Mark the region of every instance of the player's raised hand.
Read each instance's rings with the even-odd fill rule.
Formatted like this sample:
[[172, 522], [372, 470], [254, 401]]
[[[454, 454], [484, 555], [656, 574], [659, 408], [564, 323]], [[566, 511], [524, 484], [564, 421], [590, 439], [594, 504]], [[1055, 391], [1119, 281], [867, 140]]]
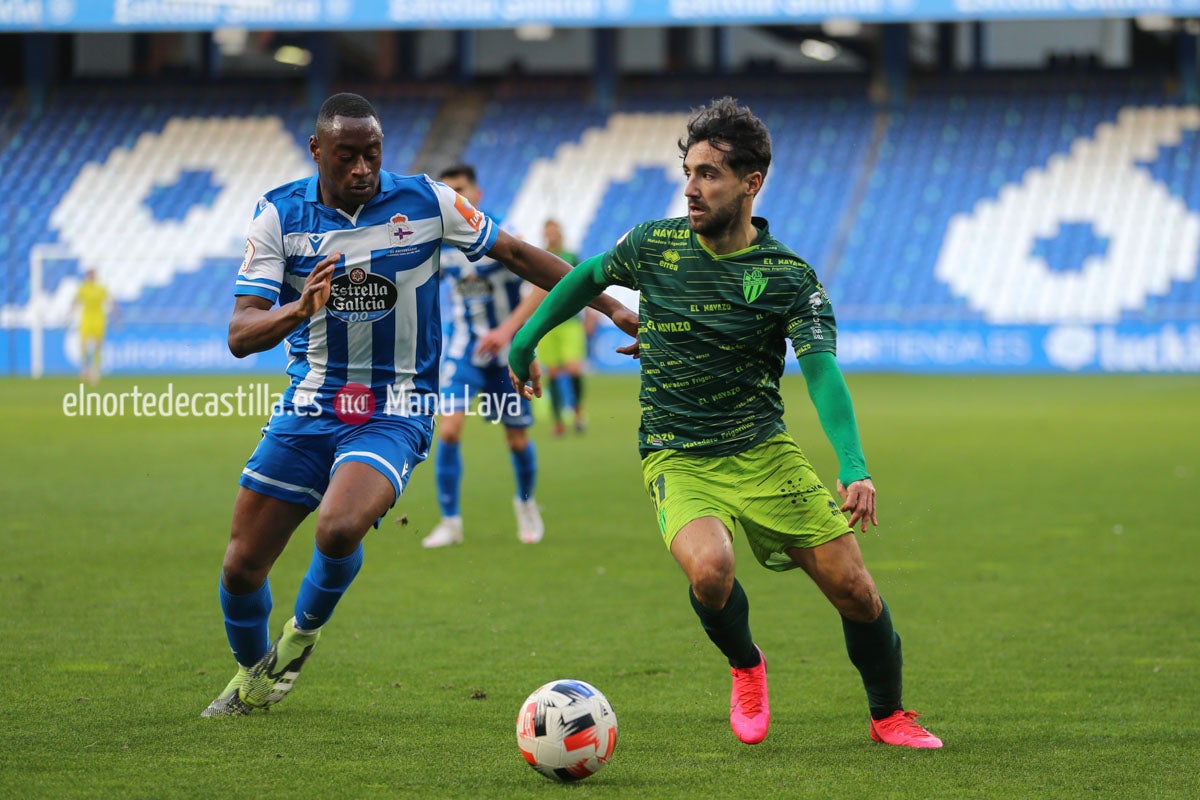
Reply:
[[870, 478], [865, 478], [854, 482], [845, 487], [839, 479], [837, 483], [837, 490], [843, 501], [840, 511], [845, 512], [850, 512], [849, 527], [853, 529], [860, 524], [863, 532], [867, 530], [869, 521], [872, 525], [878, 526], [876, 511], [876, 490]]
[[541, 397], [543, 393], [542, 389], [540, 363], [535, 359], [529, 363], [529, 379], [522, 382], [510, 366], [509, 371], [510, 380], [514, 388], [524, 399], [529, 400]]
[[333, 273], [342, 256], [342, 252], [336, 252], [319, 261], [306, 279], [300, 296], [297, 301], [299, 311], [307, 317], [311, 316], [321, 309], [328, 300], [331, 293], [331, 284]]

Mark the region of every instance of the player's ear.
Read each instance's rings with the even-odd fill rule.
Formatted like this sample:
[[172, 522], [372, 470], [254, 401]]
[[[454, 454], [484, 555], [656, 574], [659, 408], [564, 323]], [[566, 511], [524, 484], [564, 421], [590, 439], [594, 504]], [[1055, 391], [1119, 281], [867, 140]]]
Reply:
[[309, 146], [311, 158], [314, 162], [319, 163], [319, 156], [320, 148], [317, 136], [315, 134], [311, 134], [309, 140]]
[[755, 196], [762, 188], [764, 180], [763, 174], [759, 171], [755, 171], [748, 174], [744, 179], [746, 187], [746, 193], [750, 196]]

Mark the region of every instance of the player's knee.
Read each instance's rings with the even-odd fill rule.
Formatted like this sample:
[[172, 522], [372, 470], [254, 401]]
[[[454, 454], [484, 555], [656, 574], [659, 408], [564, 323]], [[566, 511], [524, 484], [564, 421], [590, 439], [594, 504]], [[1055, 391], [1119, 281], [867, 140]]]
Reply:
[[732, 564], [725, 559], [714, 558], [698, 561], [688, 573], [694, 595], [706, 608], [719, 609], [723, 607], [729, 596], [733, 585], [733, 573]]
[[321, 552], [332, 558], [344, 557], [354, 552], [363, 539], [374, 520], [364, 518], [360, 512], [347, 509], [341, 512], [324, 513], [319, 517], [316, 529], [316, 540]]
[[222, 578], [225, 589], [234, 594], [245, 594], [258, 588], [266, 578], [274, 560], [257, 553], [243, 544], [234, 542], [227, 549], [222, 567]]
[[829, 595], [834, 604], [842, 615], [856, 622], [870, 623], [877, 619], [882, 610], [882, 604], [870, 575], [864, 569], [847, 575], [830, 588]]

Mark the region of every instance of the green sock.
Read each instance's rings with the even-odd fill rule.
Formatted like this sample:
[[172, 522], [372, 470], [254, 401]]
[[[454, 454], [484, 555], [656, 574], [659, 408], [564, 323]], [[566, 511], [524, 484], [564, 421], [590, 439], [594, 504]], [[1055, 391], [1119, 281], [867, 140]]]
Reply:
[[760, 655], [753, 642], [748, 622], [749, 605], [747, 597], [739, 582], [735, 578], [730, 595], [724, 607], [718, 611], [708, 609], [698, 601], [689, 586], [688, 592], [690, 601], [707, 635], [727, 658], [731, 667], [746, 668], [757, 666], [760, 662]]
[[858, 623], [842, 617], [844, 636], [850, 660], [859, 671], [867, 694], [872, 719], [884, 719], [902, 708], [902, 654], [900, 637], [894, 630], [888, 606], [881, 598], [882, 609], [878, 618], [872, 623]]

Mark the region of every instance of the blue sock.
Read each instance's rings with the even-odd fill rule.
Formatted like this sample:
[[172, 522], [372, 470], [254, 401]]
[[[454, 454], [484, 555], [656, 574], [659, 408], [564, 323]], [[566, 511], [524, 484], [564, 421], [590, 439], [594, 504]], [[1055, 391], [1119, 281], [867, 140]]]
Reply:
[[573, 410], [578, 408], [578, 396], [577, 396], [575, 379], [569, 375], [564, 373], [558, 377], [562, 384], [563, 406]]
[[517, 497], [523, 500], [527, 500], [533, 496], [537, 475], [537, 466], [536, 449], [533, 440], [527, 440], [527, 448], [522, 452], [510, 451], [513, 468], [517, 486]]
[[314, 545], [313, 556], [298, 593], [294, 609], [297, 626], [308, 631], [321, 627], [331, 616], [337, 603], [348, 588], [362, 566], [364, 554], [363, 546], [361, 542], [357, 549], [348, 556], [336, 559], [327, 557]]
[[460, 512], [459, 502], [462, 473], [462, 463], [459, 443], [439, 442], [437, 447], [436, 464], [436, 478], [438, 490], [438, 500], [443, 516], [458, 516]]
[[236, 595], [231, 593], [224, 587], [223, 582], [219, 581], [220, 604], [224, 615], [225, 627], [230, 646], [236, 660], [242, 666], [252, 666], [266, 653], [270, 645], [268, 625], [270, 612], [272, 608], [272, 598], [269, 581], [264, 581], [263, 585], [256, 590], [247, 594]]

